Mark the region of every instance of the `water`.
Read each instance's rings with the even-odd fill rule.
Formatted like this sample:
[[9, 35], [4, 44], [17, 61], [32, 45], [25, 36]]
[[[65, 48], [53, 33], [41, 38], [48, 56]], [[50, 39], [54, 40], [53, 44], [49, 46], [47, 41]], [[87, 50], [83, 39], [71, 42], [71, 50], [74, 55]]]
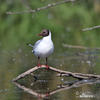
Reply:
[[[94, 99], [95, 100], [99, 100], [100, 98], [99, 94], [100, 90], [100, 81], [98, 80], [88, 81], [89, 80], [79, 81], [78, 83], [77, 79], [72, 78], [68, 77], [57, 77], [56, 74], [57, 76], [56, 72], [45, 69], [40, 69], [36, 71], [22, 79], [16, 82], [18, 83], [13, 83], [12, 80], [14, 78], [18, 75], [24, 72], [33, 67], [35, 67], [36, 63], [37, 62], [34, 62], [30, 61], [30, 65], [26, 59], [27, 58], [28, 60], [29, 54], [26, 56], [22, 55], [22, 58], [18, 57], [18, 58], [13, 56], [16, 55], [17, 57], [19, 53], [18, 51], [17, 54], [13, 53], [15, 54], [12, 53], [11, 57], [7, 63], [6, 64], [2, 62], [2, 66], [3, 66], [0, 73], [1, 80], [0, 81], [0, 100], [11, 100], [11, 99], [15, 100], [19, 100], [23, 98], [23, 100], [25, 99], [29, 100], [33, 99], [38, 100], [38, 99], [43, 100], [41, 99], [58, 100], [70, 99], [72, 100], [76, 99], [77, 100], [86, 99], [90, 99], [90, 100]], [[56, 68], [68, 71], [86, 73], [99, 74], [99, 70], [95, 70], [98, 68], [99, 64], [99, 51], [95, 51], [95, 55], [93, 50], [86, 52], [88, 51], [82, 50], [78, 50], [74, 49], [74, 52], [72, 49], [68, 49], [66, 54], [66, 52], [56, 55], [55, 54], [50, 57], [49, 58], [49, 65]], [[2, 54], [7, 56], [8, 54], [7, 52], [3, 52]], [[35, 59], [37, 58], [33, 57], [31, 57]], [[44, 63], [44, 61], [40, 62], [43, 63]], [[26, 61], [25, 63], [24, 61], [25, 59]], [[22, 69], [21, 71], [19, 70]]]

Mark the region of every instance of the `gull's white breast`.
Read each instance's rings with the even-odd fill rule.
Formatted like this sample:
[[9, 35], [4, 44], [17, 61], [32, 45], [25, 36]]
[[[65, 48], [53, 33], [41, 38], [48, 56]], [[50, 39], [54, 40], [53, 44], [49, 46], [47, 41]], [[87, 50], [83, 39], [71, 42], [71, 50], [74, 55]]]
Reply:
[[46, 57], [47, 57], [51, 54], [52, 54], [54, 50], [54, 46], [52, 40], [50, 39], [43, 39], [38, 41], [40, 42], [36, 44], [38, 45], [35, 45], [34, 51], [33, 49], [35, 55], [43, 58]]

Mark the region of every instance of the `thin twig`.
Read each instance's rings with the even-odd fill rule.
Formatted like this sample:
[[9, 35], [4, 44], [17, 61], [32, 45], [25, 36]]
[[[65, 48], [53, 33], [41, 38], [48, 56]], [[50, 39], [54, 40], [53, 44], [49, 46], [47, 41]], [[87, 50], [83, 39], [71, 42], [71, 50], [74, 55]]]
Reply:
[[14, 79], [12, 80], [15, 81], [16, 81], [30, 74], [36, 70], [40, 68], [36, 66], [37, 67], [32, 68], [25, 72], [19, 75]]
[[[59, 73], [61, 74], [57, 76], [59, 76], [63, 75], [64, 76], [70, 76], [74, 78], [81, 79], [85, 79], [96, 78], [100, 78], [100, 75], [89, 74], [75, 73], [67, 71], [59, 70], [61, 69], [54, 68], [50, 66], [48, 70], [51, 70], [55, 72]], [[27, 75], [28, 75], [33, 72], [41, 68], [46, 68], [46, 66], [45, 65], [41, 65], [41, 67], [37, 67], [37, 66], [33, 68], [32, 68], [25, 72], [21, 74], [14, 79], [12, 80], [15, 81], [16, 81], [26, 76]]]
[[81, 30], [83, 31], [89, 31], [95, 29], [100, 28], [100, 25], [96, 26], [94, 26], [89, 28], [85, 28]]
[[67, 48], [71, 48], [80, 49], [86, 49], [84, 50], [89, 49], [93, 49], [100, 50], [100, 48], [91, 48], [83, 46], [75, 45], [64, 44], [63, 42], [62, 46]]
[[45, 10], [45, 9], [49, 8], [62, 4], [70, 2], [74, 2], [76, 0], [62, 0], [64, 1], [60, 1], [55, 3], [49, 4], [45, 6], [35, 9], [31, 10], [27, 10], [18, 12], [6, 12], [6, 14], [12, 14], [10, 15], [15, 14], [20, 14], [29, 13], [33, 13], [37, 12], [41, 10]]

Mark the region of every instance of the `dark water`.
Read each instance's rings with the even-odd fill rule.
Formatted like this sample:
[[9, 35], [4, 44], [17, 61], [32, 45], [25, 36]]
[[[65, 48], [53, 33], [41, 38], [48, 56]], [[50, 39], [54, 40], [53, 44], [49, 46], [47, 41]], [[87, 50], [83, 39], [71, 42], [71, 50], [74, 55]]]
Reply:
[[[33, 99], [38, 100], [46, 99], [55, 100], [63, 100], [67, 99], [72, 100], [76, 99], [77, 100], [99, 100], [100, 98], [99, 94], [100, 92], [100, 80], [90, 80], [76, 81], [78, 80], [73, 78], [67, 77], [57, 77], [57, 73], [53, 71], [45, 69], [39, 69], [24, 78], [16, 82], [18, 83], [13, 83], [12, 80], [14, 78], [21, 73], [35, 66], [34, 62], [29, 64], [30, 65], [29, 67], [27, 63], [27, 61], [22, 63], [22, 60], [20, 64], [20, 61], [22, 59], [18, 59], [14, 57], [15, 58], [9, 59], [12, 60], [7, 63], [6, 64], [2, 62], [2, 66], [4, 66], [0, 71], [1, 71], [0, 74], [0, 100], [29, 100]], [[71, 50], [73, 49], [67, 49], [67, 52], [65, 52], [61, 54], [55, 55], [51, 55], [53, 56], [49, 57], [49, 64], [53, 67], [68, 71], [85, 73], [100, 74], [99, 68], [100, 60], [99, 62], [100, 57], [99, 56], [100, 54], [98, 50], [81, 50], [77, 49]], [[23, 57], [23, 61], [26, 57], [27, 59], [29, 55]], [[20, 69], [22, 66], [22, 71], [18, 71], [18, 67]], [[7, 51], [6, 53], [4, 52], [7, 57]], [[19, 61], [16, 61], [16, 59], [19, 60]], [[24, 64], [27, 65], [27, 66], [24, 66]], [[35, 57], [32, 58], [36, 59]], [[40, 62], [43, 63], [45, 62]]]

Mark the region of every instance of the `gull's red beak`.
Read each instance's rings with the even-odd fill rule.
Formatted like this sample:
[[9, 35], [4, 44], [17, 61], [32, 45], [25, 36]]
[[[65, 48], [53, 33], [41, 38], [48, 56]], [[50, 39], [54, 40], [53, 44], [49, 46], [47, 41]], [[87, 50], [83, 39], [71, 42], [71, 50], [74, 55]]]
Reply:
[[41, 33], [39, 34], [38, 35], [38, 36], [42, 36], [42, 33]]

